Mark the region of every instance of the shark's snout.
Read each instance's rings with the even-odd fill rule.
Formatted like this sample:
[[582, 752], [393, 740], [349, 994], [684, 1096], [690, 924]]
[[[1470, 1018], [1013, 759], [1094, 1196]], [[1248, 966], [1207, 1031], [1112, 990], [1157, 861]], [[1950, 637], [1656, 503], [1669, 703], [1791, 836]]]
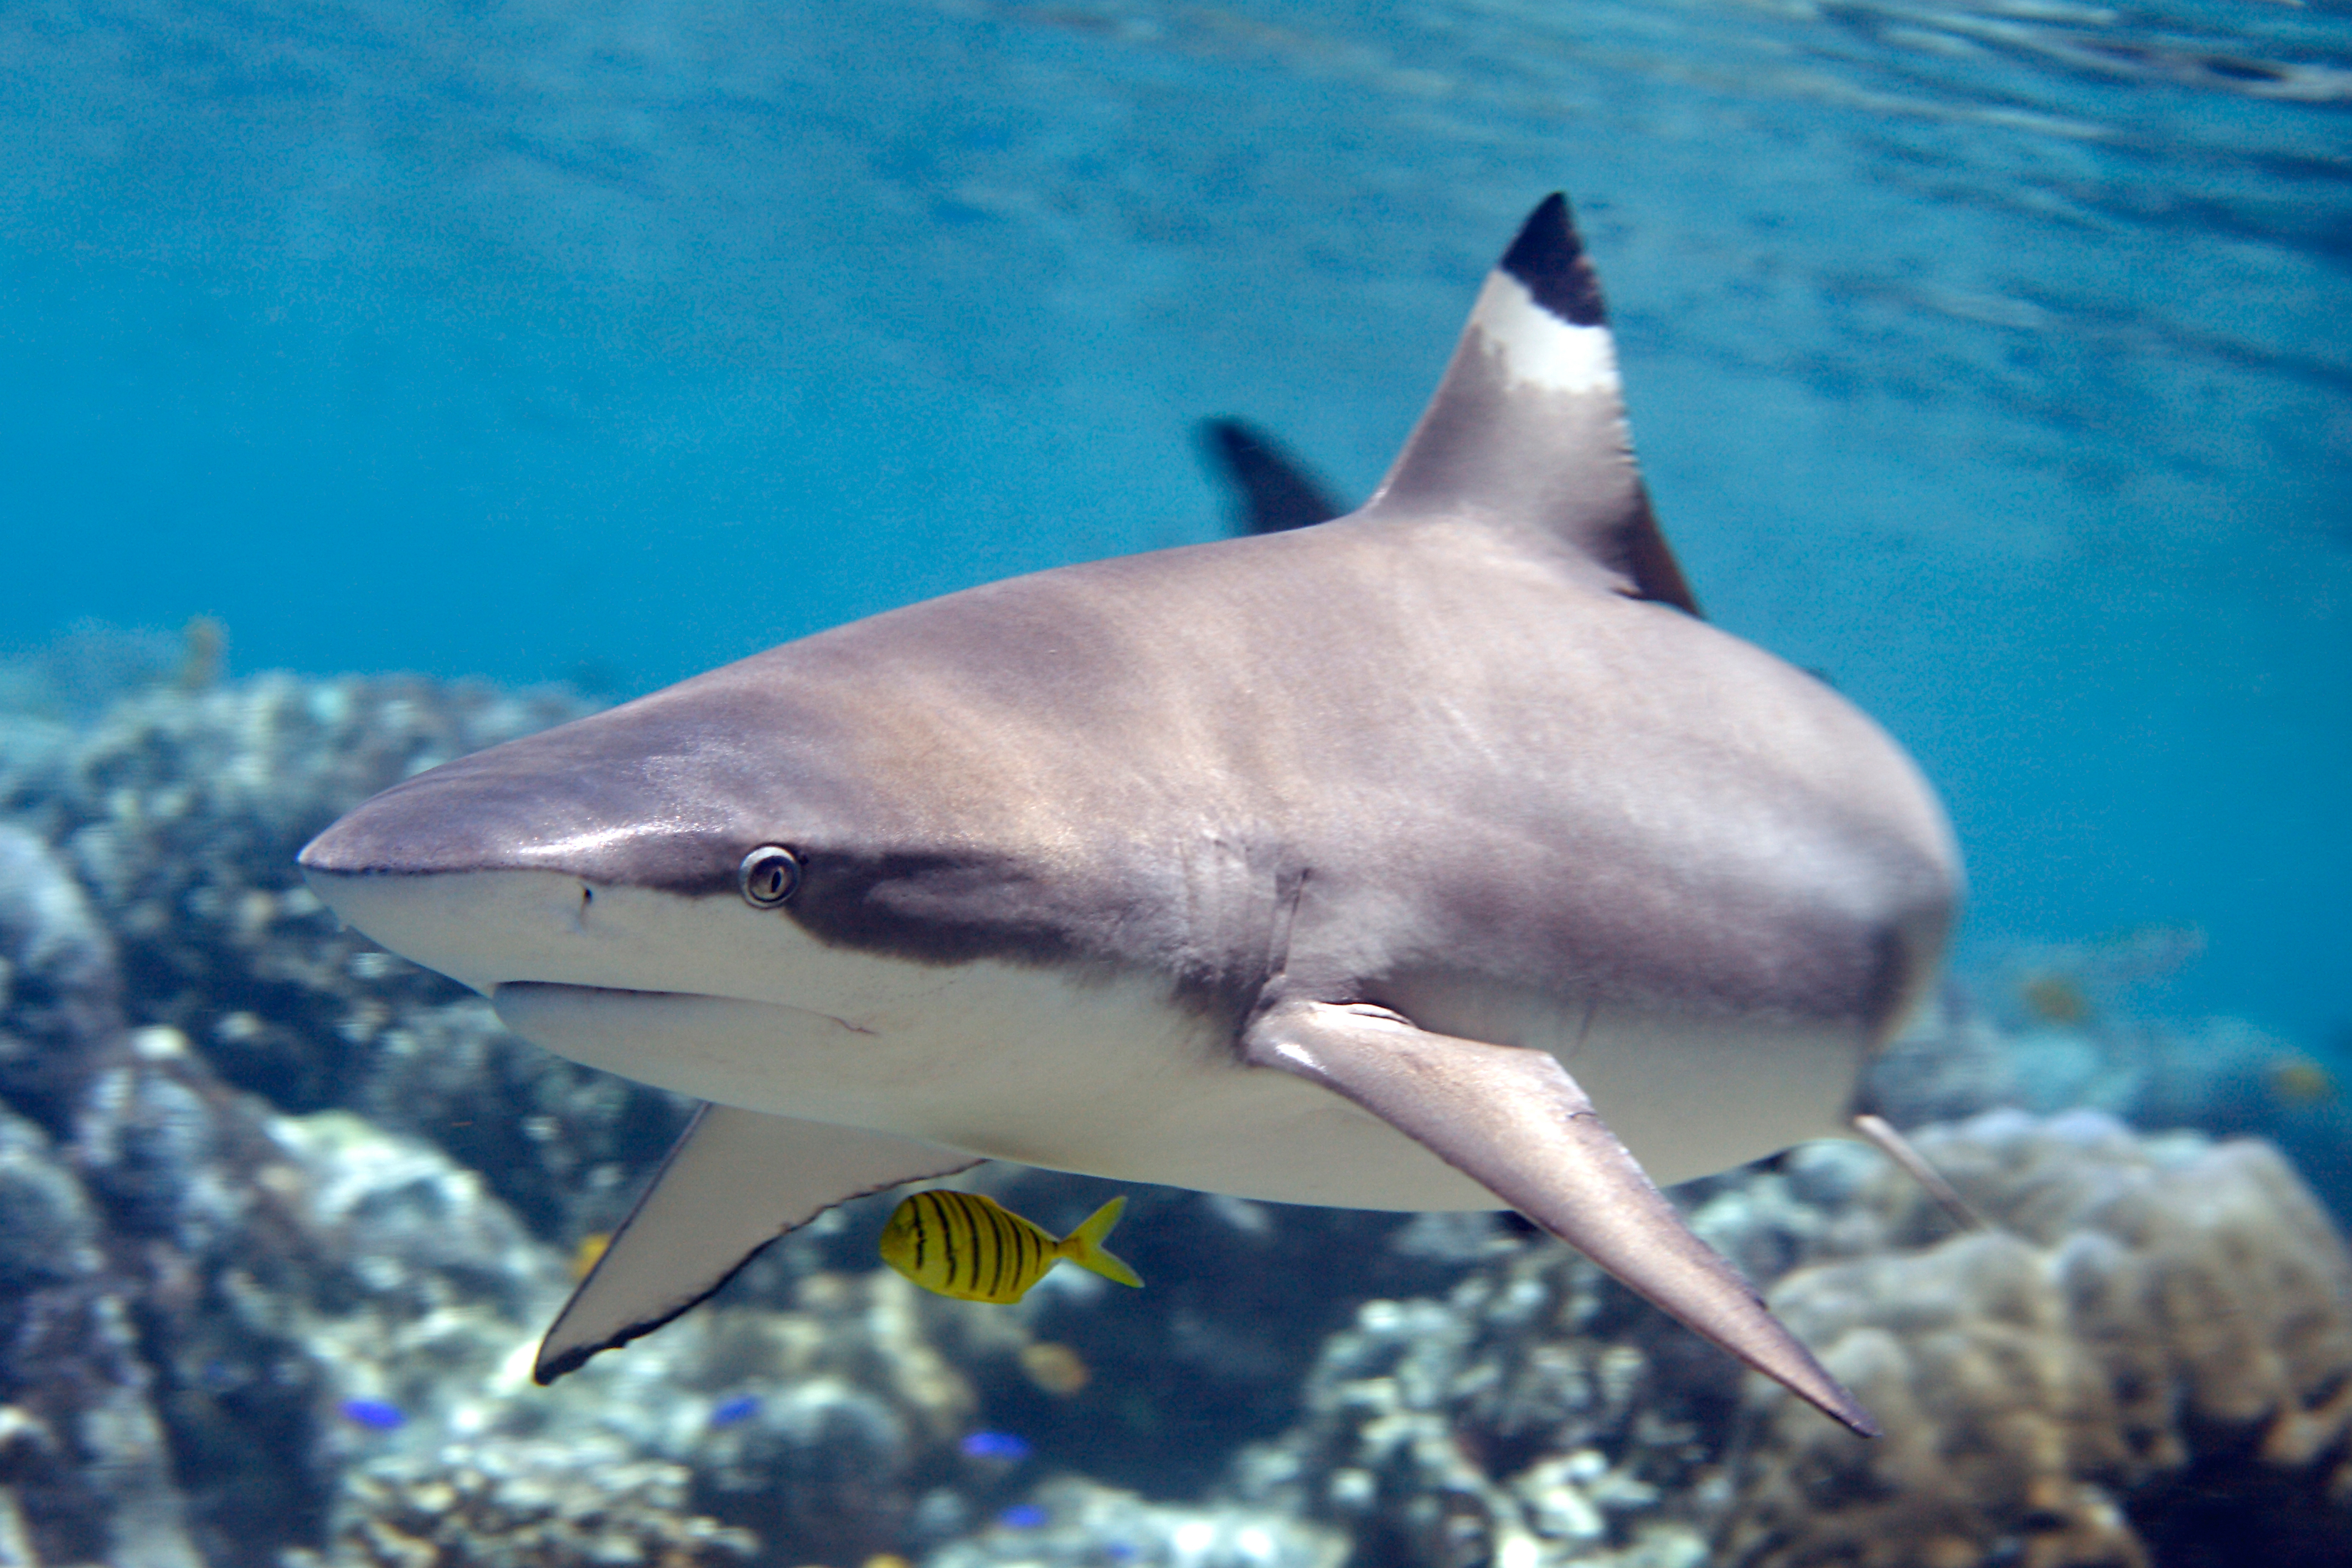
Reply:
[[[778, 823], [793, 820], [788, 746], [760, 767], [742, 746], [711, 747], [694, 718], [647, 702], [489, 749], [411, 778], [361, 805], [313, 839], [298, 858], [310, 887], [350, 924], [391, 951], [488, 995], [519, 985], [743, 999], [835, 1018], [858, 1016], [925, 982], [923, 973], [906, 964], [877, 969], [829, 951], [801, 928], [800, 863]], [[568, 1013], [538, 1030], [555, 1049], [604, 1062], [566, 1040], [577, 1020]]]
[[452, 764], [396, 786], [353, 809], [311, 840], [299, 855], [299, 865], [314, 879], [377, 876], [424, 876], [542, 866], [559, 837], [544, 783], [527, 795], [501, 785], [496, 776], [467, 775]]
[[[654, 729], [623, 711], [486, 750], [406, 780], [353, 809], [309, 843], [298, 859], [310, 888], [348, 922], [393, 951], [481, 991], [517, 978], [563, 980], [609, 974], [610, 952], [630, 929], [614, 901], [623, 893], [698, 906], [739, 907], [738, 875], [754, 830], [735, 821], [727, 791], [698, 788], [690, 753], [682, 758]], [[679, 982], [663, 972], [640, 981], [658, 988]]]
[[338, 820], [302, 849], [299, 862], [325, 898], [337, 879], [375, 877], [425, 877], [526, 870], [554, 871], [603, 885], [646, 888], [692, 895], [731, 890], [743, 855], [760, 837], [730, 810], [733, 791], [709, 787], [710, 768], [695, 752], [692, 736], [620, 710], [466, 756], [393, 786]]

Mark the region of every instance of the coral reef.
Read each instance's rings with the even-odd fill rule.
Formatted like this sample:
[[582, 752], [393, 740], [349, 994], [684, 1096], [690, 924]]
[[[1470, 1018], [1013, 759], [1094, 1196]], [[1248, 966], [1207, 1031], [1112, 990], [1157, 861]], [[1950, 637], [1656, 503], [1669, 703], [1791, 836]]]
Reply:
[[[965, 1181], [1062, 1235], [1114, 1192], [1130, 1199], [1114, 1247], [1147, 1281], [1140, 1293], [1110, 1287], [1069, 1266], [1057, 1269], [1013, 1310], [928, 1298], [920, 1304], [933, 1336], [971, 1379], [992, 1420], [1020, 1429], [1044, 1455], [1080, 1455], [1092, 1479], [1160, 1495], [1194, 1495], [1217, 1480], [1242, 1445], [1276, 1438], [1301, 1416], [1306, 1379], [1325, 1337], [1348, 1326], [1360, 1301], [1444, 1291], [1500, 1231], [1496, 1215], [1435, 1215], [1419, 1226], [1401, 1215], [1266, 1205], [1154, 1188], [1130, 1188], [1018, 1167], [987, 1165]], [[868, 1267], [878, 1215], [860, 1225], [855, 1267]], [[1080, 1386], [1056, 1388], [1055, 1368], [1077, 1370]]]
[[1501, 1256], [1461, 1281], [1445, 1300], [1366, 1302], [1351, 1326], [1328, 1339], [1306, 1388], [1307, 1418], [1277, 1442], [1250, 1450], [1235, 1468], [1236, 1492], [1348, 1530], [1358, 1563], [1388, 1564], [1695, 1563], [1704, 1559], [1704, 1538], [1686, 1522], [1658, 1517], [1661, 1496], [1690, 1486], [1710, 1452], [1703, 1438], [1738, 1386], [1727, 1366], [1710, 1379], [1675, 1383], [1654, 1353], [1655, 1322], [1584, 1259], [1554, 1243], [1501, 1240]]
[[1138, 1568], [1337, 1568], [1349, 1555], [1344, 1536], [1277, 1511], [1234, 1505], [1172, 1506], [1151, 1503], [1131, 1493], [1066, 1477], [1039, 1488], [1034, 1501], [1007, 1510], [989, 1527], [939, 1552], [927, 1561], [926, 1568], [1007, 1568], [1034, 1564], [1052, 1568], [1098, 1568], [1107, 1562]]
[[[740, 1563], [752, 1557], [758, 1544], [749, 1533], [685, 1511], [689, 1474], [683, 1466], [635, 1457], [618, 1442], [519, 1440], [453, 1445], [431, 1455], [386, 1457], [354, 1468], [336, 1518], [332, 1563], [355, 1568], [568, 1568], [583, 1563], [646, 1563], [667, 1568], [695, 1568]], [[287, 1568], [308, 1568], [322, 1559], [307, 1552], [289, 1555]]]
[[87, 1194], [37, 1127], [0, 1109], [0, 1563], [109, 1562], [138, 1568], [195, 1568], [201, 1560], [188, 1532], [184, 1504], [172, 1475], [174, 1456], [152, 1397], [153, 1381], [142, 1359], [131, 1295], [109, 1269], [101, 1247], [101, 1221]]
[[673, 1097], [552, 1059], [504, 1032], [479, 999], [343, 930], [300, 882], [293, 858], [309, 837], [358, 801], [437, 762], [580, 715], [587, 707], [560, 690], [512, 696], [485, 687], [401, 678], [309, 681], [276, 674], [225, 686], [153, 685], [121, 700], [78, 731], [12, 721], [0, 746], [0, 814], [55, 847], [120, 951], [121, 1007], [136, 1021], [179, 1029], [223, 1081], [295, 1113], [341, 1105], [436, 1143], [489, 1179], [543, 1236], [570, 1239], [614, 1224], [635, 1187], [681, 1127], [688, 1108]]
[[1899, 1127], [1954, 1121], [2002, 1107], [2046, 1116], [2071, 1109], [2098, 1109], [2146, 1131], [2193, 1129], [2219, 1137], [2260, 1136], [2281, 1147], [2343, 1222], [2352, 1222], [2352, 1098], [2322, 1057], [2231, 1017], [2152, 1021], [2104, 1006], [2042, 1007], [2007, 1026], [1950, 994], [1873, 1065], [1869, 1099]]
[[0, 1096], [55, 1131], [64, 1127], [77, 1088], [124, 1047], [114, 945], [69, 869], [44, 841], [19, 827], [0, 820]]
[[961, 1527], [969, 1512], [957, 1489], [971, 1467], [957, 1445], [978, 1412], [971, 1385], [928, 1336], [913, 1285], [876, 1269], [854, 1276], [818, 1272], [801, 1280], [793, 1308], [719, 1307], [667, 1347], [650, 1341], [647, 1358], [612, 1357], [581, 1375], [574, 1399], [603, 1404], [622, 1384], [656, 1407], [683, 1392], [693, 1399], [688, 1421], [658, 1433], [639, 1430], [637, 1440], [695, 1466], [697, 1506], [768, 1542], [789, 1543], [800, 1562], [856, 1563], [930, 1543]]
[[2143, 1140], [2095, 1111], [2041, 1121], [2010, 1111], [1923, 1136], [1920, 1146], [1996, 1228], [1922, 1245], [1947, 1226], [1926, 1200], [1881, 1179], [1832, 1233], [1831, 1248], [1857, 1256], [1794, 1273], [1773, 1294], [1775, 1308], [1877, 1412], [1889, 1436], [1876, 1446], [1831, 1441], [1784, 1409], [1770, 1414], [1770, 1436], [1743, 1460], [1744, 1500], [1727, 1538], [1741, 1561], [1758, 1563], [2130, 1564], [2197, 1561], [2212, 1520], [2226, 1516], [2235, 1561], [2336, 1562], [2352, 1536], [2352, 1258], [2309, 1193], [2273, 1149], [2247, 1141], [2213, 1145], [2190, 1134]]
[[1693, 1186], [1694, 1226], [1773, 1288], [1774, 1307], [1874, 1409], [1888, 1436], [1862, 1443], [1783, 1394], [1669, 1332], [1583, 1260], [1549, 1244], [1501, 1244], [1443, 1300], [1371, 1302], [1322, 1347], [1299, 1426], [1236, 1465], [1230, 1492], [1347, 1529], [1360, 1564], [1738, 1563], [1759, 1567], [2019, 1564], [2084, 1568], [2253, 1560], [2290, 1565], [2336, 1562], [2352, 1547], [2352, 1258], [2309, 1191], [2268, 1146], [2183, 1133], [2143, 1138], [2095, 1111], [2043, 1120], [2008, 1110], [1922, 1134], [1921, 1146], [1991, 1226], [1965, 1234], [1905, 1177], [1859, 1145], [1813, 1144], [1769, 1167]]
[[[236, 1568], [643, 1563], [1213, 1568], [1695, 1568], [1699, 1563], [2200, 1567], [2252, 1555], [2294, 1568], [2352, 1556], [2352, 1267], [2326, 1212], [2268, 1146], [2133, 1131], [2101, 1114], [2026, 1115], [2084, 1100], [2137, 1118], [2323, 1138], [2341, 1103], [2268, 1071], [2281, 1047], [2226, 1023], [2167, 1032], [2092, 1016], [2011, 1028], [1951, 1007], [1878, 1063], [1871, 1090], [1917, 1140], [1992, 1226], [1967, 1235], [1864, 1147], [1822, 1143], [1681, 1192], [1693, 1218], [1877, 1411], [1890, 1436], [1864, 1445], [1762, 1385], [1512, 1215], [1366, 1215], [1138, 1189], [1118, 1242], [1149, 1289], [1125, 1292], [1065, 1268], [1009, 1310], [929, 1297], [877, 1265], [872, 1245], [889, 1195], [843, 1206], [768, 1251], [709, 1305], [547, 1390], [530, 1382], [530, 1350], [570, 1285], [580, 1242], [612, 1225], [684, 1117], [680, 1101], [555, 1059], [507, 1035], [479, 1001], [337, 929], [297, 880], [291, 858], [309, 834], [361, 796], [437, 760], [582, 711], [574, 700], [412, 680], [176, 679], [169, 673], [81, 722], [0, 715], [0, 1563]], [[1116, 1188], [1040, 1172], [986, 1166], [961, 1179], [1059, 1233]]]

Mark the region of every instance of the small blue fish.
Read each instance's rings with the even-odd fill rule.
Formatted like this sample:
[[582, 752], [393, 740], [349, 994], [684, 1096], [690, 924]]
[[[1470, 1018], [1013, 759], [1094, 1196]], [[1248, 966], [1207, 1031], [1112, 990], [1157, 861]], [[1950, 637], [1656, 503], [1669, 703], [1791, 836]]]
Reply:
[[745, 1394], [730, 1397], [713, 1408], [709, 1417], [709, 1425], [715, 1428], [729, 1426], [751, 1418], [758, 1414], [761, 1408], [761, 1399], [755, 1394]]
[[1048, 1521], [1049, 1516], [1046, 1510], [1036, 1504], [1023, 1503], [1005, 1508], [997, 1517], [997, 1522], [1006, 1528], [1024, 1530], [1041, 1527]]
[[376, 1431], [394, 1431], [406, 1424], [407, 1416], [400, 1407], [387, 1401], [364, 1398], [348, 1398], [339, 1403], [338, 1410], [343, 1417], [356, 1425]]
[[1025, 1460], [1031, 1453], [1031, 1445], [1014, 1434], [982, 1430], [967, 1434], [960, 1443], [961, 1451], [969, 1458], [1001, 1460], [1014, 1463]]

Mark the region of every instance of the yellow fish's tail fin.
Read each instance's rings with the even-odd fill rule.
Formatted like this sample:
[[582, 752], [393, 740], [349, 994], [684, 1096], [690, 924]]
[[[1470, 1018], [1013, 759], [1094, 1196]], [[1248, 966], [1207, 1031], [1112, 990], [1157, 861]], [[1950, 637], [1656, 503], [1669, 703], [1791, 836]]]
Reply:
[[1100, 1244], [1122, 1215], [1127, 1200], [1122, 1194], [1106, 1203], [1058, 1245], [1057, 1253], [1081, 1267], [1120, 1284], [1141, 1289], [1143, 1282], [1124, 1261], [1102, 1249]]

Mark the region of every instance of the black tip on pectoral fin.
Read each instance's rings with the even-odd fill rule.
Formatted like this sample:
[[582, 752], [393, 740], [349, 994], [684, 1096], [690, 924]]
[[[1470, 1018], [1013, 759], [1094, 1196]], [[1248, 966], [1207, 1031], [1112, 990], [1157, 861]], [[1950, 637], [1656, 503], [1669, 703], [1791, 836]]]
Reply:
[[1584, 251], [1564, 194], [1554, 192], [1536, 206], [1498, 266], [1526, 287], [1537, 303], [1551, 313], [1576, 326], [1603, 326], [1607, 319], [1598, 277]]

